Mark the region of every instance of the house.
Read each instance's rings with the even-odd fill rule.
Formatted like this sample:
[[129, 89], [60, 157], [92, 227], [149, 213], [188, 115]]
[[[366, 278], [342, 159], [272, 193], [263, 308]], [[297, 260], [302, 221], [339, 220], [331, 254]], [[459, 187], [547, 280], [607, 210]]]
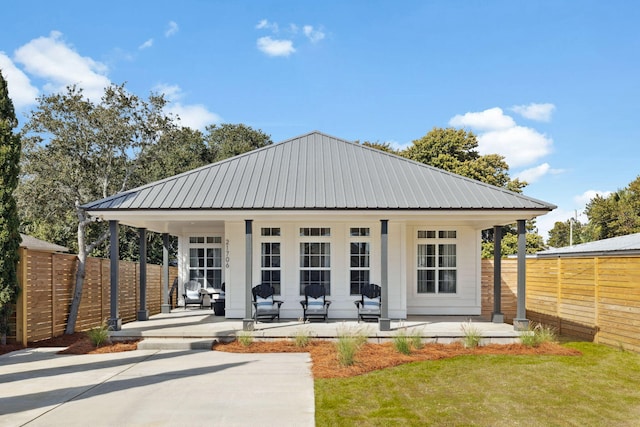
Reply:
[[69, 252], [69, 249], [66, 247], [45, 241], [21, 233], [21, 242], [20, 247], [43, 252]]
[[[481, 230], [518, 222], [522, 243], [525, 235], [524, 222], [556, 208], [551, 204], [457, 175], [394, 155], [317, 132], [316, 131], [84, 205], [89, 214], [110, 222], [114, 242], [118, 223], [179, 237], [179, 280], [181, 284], [191, 279], [216, 287], [226, 284], [226, 317], [247, 319], [251, 318], [250, 287], [262, 282], [273, 284], [283, 302], [281, 317], [299, 318], [302, 313], [299, 301], [306, 284], [321, 283], [327, 287], [332, 303], [329, 313], [330, 318], [356, 318], [354, 302], [365, 282], [383, 285], [383, 318], [403, 319], [410, 315], [479, 315], [481, 310]], [[112, 245], [112, 260], [117, 260], [117, 245]]]
[[557, 258], [580, 257], [624, 256], [636, 256], [640, 255], [640, 233], [627, 235], [621, 236], [559, 248], [554, 248], [536, 253], [538, 258]]

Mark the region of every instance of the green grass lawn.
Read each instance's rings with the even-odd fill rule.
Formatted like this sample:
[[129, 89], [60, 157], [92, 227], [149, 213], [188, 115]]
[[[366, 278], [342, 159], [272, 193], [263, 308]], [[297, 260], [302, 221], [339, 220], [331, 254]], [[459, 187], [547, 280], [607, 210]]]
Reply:
[[465, 356], [436, 361], [418, 362], [346, 379], [321, 379], [315, 381], [316, 409], [316, 422], [318, 426], [385, 426], [389, 425], [444, 426], [640, 426], [640, 354], [583, 342], [571, 342], [564, 345], [583, 351], [583, 356]]

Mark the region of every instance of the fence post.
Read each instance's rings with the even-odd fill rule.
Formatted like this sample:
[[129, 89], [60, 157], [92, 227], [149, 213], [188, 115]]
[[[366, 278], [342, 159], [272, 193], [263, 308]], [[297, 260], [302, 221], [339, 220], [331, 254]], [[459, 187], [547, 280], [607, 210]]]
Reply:
[[28, 307], [27, 303], [28, 291], [27, 287], [28, 281], [28, 272], [27, 268], [28, 262], [28, 252], [26, 248], [20, 246], [19, 251], [19, 258], [17, 276], [21, 290], [20, 291], [16, 303], [16, 341], [26, 347], [28, 342], [28, 333], [27, 325], [28, 312], [27, 314]]
[[562, 294], [562, 270], [563, 266], [561, 257], [558, 257], [557, 262], [557, 275], [556, 279], [557, 287], [557, 292], [556, 313], [556, 317], [558, 320], [558, 334], [561, 335], [562, 333], [562, 318], [561, 314]]
[[593, 342], [598, 344], [599, 338], [599, 305], [600, 307], [599, 298], [599, 281], [600, 271], [599, 273], [600, 257], [594, 257], [594, 331]]

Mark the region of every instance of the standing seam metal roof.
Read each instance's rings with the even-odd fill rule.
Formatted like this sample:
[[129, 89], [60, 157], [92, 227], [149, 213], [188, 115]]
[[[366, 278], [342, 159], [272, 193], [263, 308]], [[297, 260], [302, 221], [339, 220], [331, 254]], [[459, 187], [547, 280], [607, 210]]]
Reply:
[[424, 210], [449, 209], [460, 210], [497, 209], [553, 210], [555, 206], [545, 202], [448, 172], [398, 156], [317, 132], [307, 134], [114, 195], [85, 205], [86, 210], [162, 210], [225, 209], [411, 209]]

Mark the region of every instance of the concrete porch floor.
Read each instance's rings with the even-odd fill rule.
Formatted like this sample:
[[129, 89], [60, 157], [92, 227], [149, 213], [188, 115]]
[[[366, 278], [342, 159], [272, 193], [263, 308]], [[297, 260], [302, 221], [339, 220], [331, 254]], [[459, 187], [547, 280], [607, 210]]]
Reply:
[[[256, 340], [286, 339], [304, 333], [315, 339], [334, 339], [345, 331], [365, 333], [371, 342], [382, 342], [390, 340], [405, 327], [407, 334], [418, 334], [427, 342], [448, 343], [460, 340], [464, 337], [463, 325], [471, 321], [473, 326], [479, 330], [482, 336], [481, 345], [493, 343], [507, 344], [519, 341], [520, 332], [514, 330], [513, 324], [493, 323], [479, 316], [411, 316], [405, 320], [391, 320], [391, 331], [380, 331], [377, 323], [358, 322], [354, 319], [330, 319], [325, 323], [320, 322], [304, 323], [298, 319], [282, 319], [278, 322], [267, 323], [257, 322], [251, 334]], [[243, 328], [242, 319], [229, 319], [214, 315], [211, 309], [177, 308], [170, 313], [151, 316], [148, 321], [137, 321], [124, 324], [120, 331], [111, 331], [112, 340], [143, 339], [139, 348], [149, 349], [156, 348], [158, 343], [179, 342], [183, 344], [188, 340], [191, 344], [190, 348], [205, 348], [215, 341], [232, 341]], [[185, 348], [176, 344], [176, 348]], [[166, 345], [161, 348], [172, 348]]]

